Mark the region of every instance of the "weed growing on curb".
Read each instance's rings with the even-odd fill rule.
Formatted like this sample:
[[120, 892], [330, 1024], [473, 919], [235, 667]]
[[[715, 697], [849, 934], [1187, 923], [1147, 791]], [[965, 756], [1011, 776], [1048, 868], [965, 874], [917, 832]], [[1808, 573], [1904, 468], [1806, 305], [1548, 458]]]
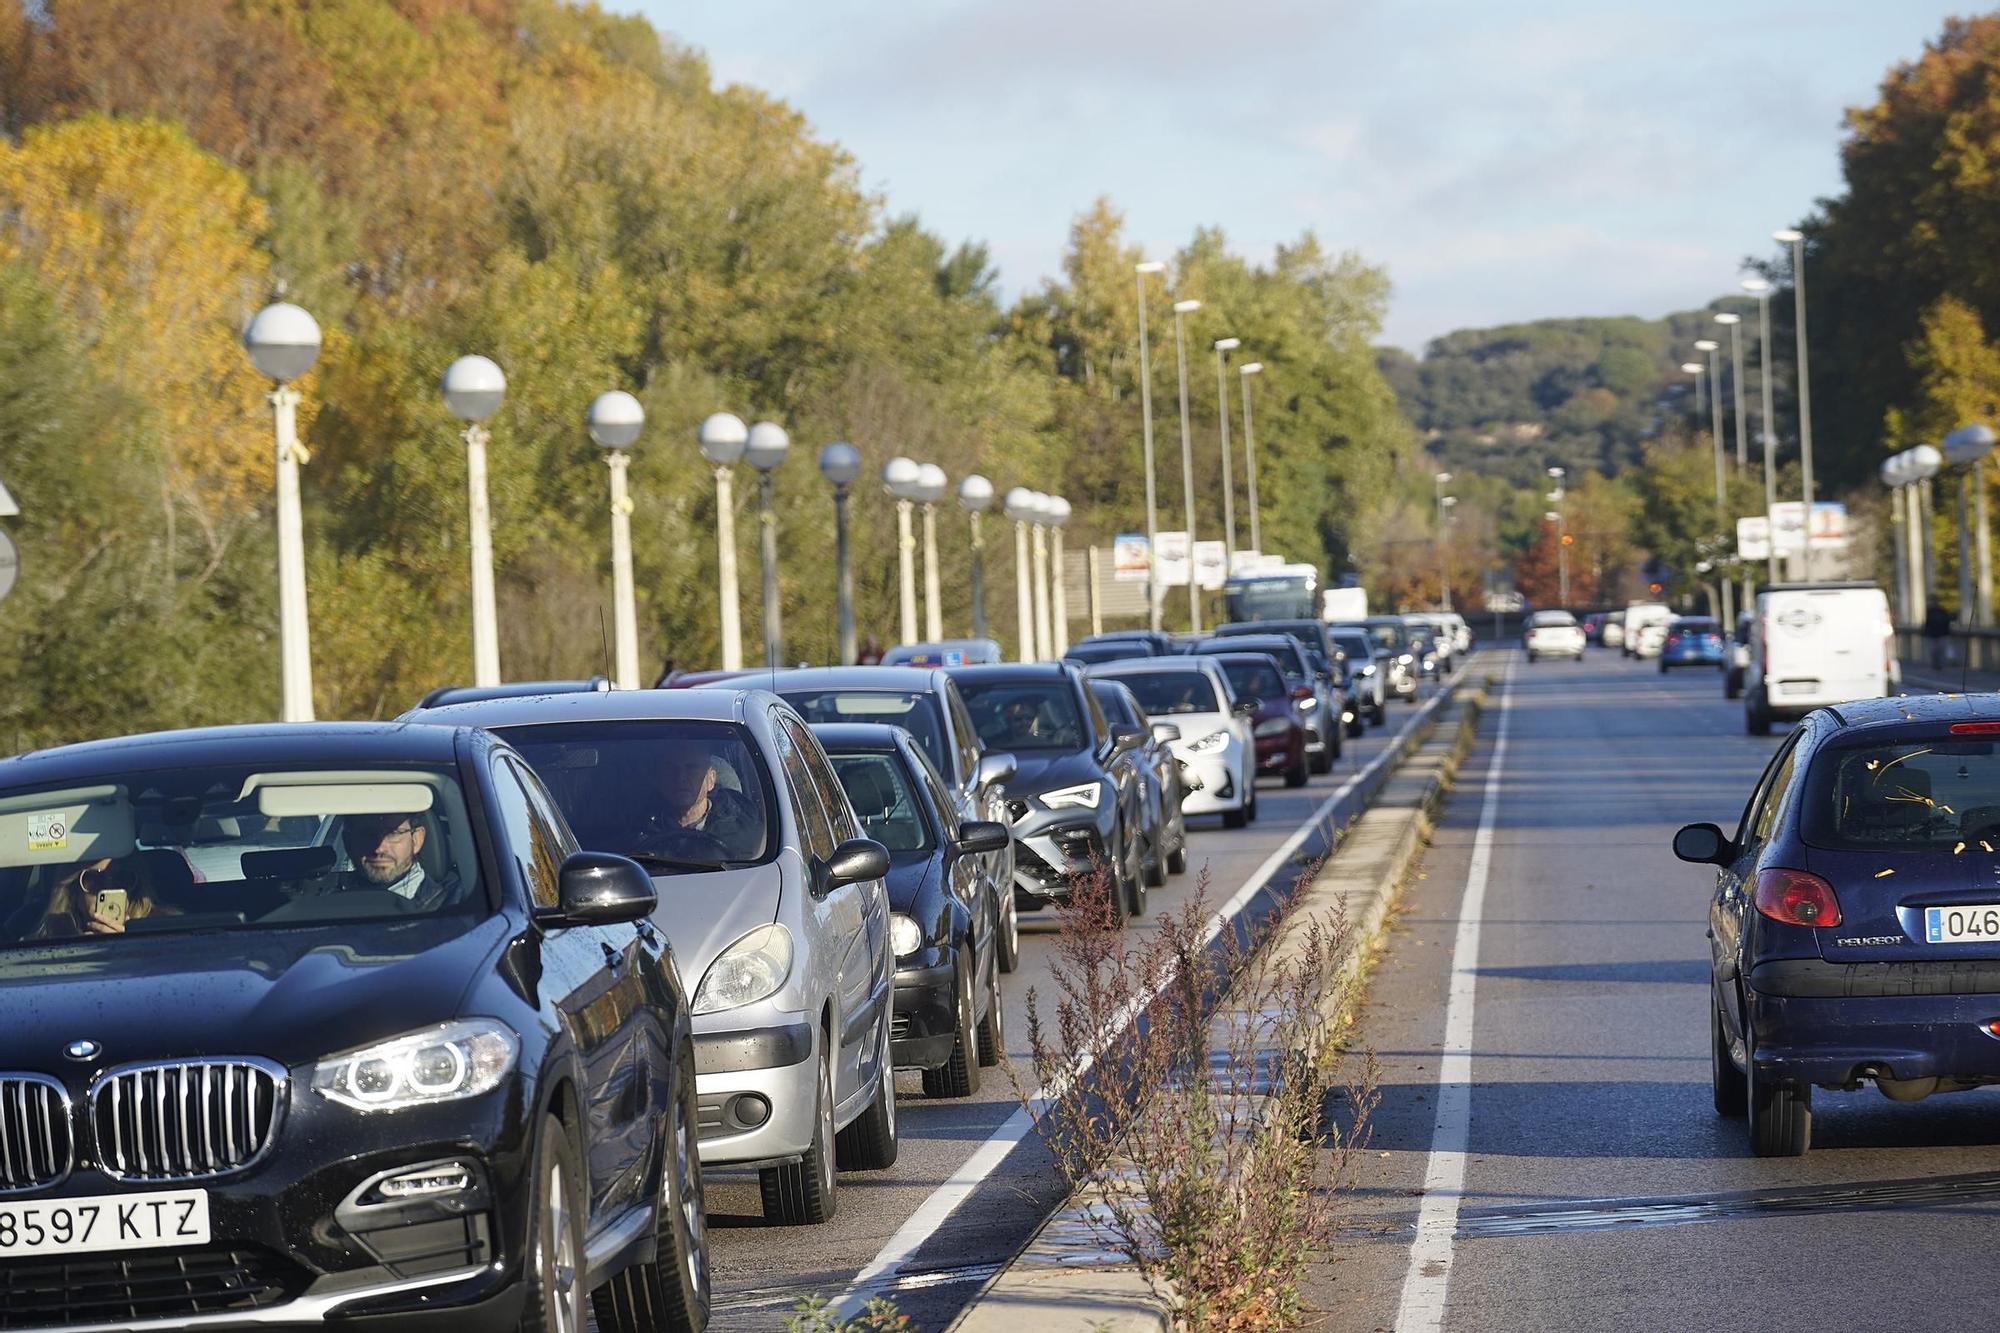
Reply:
[[[1292, 1326], [1303, 1316], [1302, 1279], [1310, 1257], [1333, 1240], [1336, 1193], [1349, 1185], [1377, 1095], [1373, 1055], [1348, 1058], [1338, 1044], [1353, 999], [1351, 971], [1343, 966], [1354, 931], [1342, 913], [1292, 921], [1297, 889], [1315, 878], [1317, 864], [1304, 870], [1256, 937], [1245, 942], [1231, 926], [1209, 941], [1206, 869], [1189, 901], [1144, 937], [1128, 937], [1105, 874], [1080, 877], [1059, 913], [1049, 1008], [1032, 988], [1027, 997], [1033, 1070], [1047, 1102], [1027, 1102], [1069, 1182], [1095, 1196], [1087, 1220], [1101, 1241], [1133, 1263], [1192, 1333], [1268, 1330]], [[1340, 1124], [1323, 1124], [1323, 1110], [1335, 1096], [1345, 1101]]]
[[908, 1317], [899, 1313], [892, 1302], [884, 1298], [872, 1298], [853, 1320], [838, 1320], [833, 1316], [831, 1303], [820, 1297], [803, 1298], [786, 1318], [783, 1333], [914, 1333], [915, 1326]]

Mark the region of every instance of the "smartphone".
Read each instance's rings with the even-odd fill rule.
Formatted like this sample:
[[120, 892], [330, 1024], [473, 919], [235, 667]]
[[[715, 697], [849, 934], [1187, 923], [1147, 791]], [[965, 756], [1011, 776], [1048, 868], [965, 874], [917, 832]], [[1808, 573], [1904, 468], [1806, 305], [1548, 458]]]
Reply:
[[122, 928], [126, 921], [128, 910], [128, 891], [124, 889], [103, 889], [95, 894], [93, 910], [95, 915], [106, 922]]

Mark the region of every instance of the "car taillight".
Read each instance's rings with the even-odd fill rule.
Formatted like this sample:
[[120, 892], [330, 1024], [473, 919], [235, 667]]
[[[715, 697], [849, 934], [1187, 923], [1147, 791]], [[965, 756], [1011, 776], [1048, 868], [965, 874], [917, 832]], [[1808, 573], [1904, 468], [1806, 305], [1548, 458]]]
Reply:
[[1982, 722], [1964, 722], [1952, 724], [1949, 729], [1952, 734], [2000, 734], [2000, 721], [1984, 721]]
[[1754, 900], [1757, 910], [1769, 919], [1786, 924], [1809, 927], [1831, 927], [1841, 925], [1841, 911], [1832, 886], [1822, 878], [1806, 872], [1781, 868], [1772, 868], [1759, 871], [1755, 885]]

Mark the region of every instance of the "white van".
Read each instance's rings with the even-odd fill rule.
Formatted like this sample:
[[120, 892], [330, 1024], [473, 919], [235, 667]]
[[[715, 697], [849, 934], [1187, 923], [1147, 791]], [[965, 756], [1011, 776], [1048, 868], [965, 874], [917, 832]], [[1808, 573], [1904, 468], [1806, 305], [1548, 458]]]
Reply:
[[1773, 721], [1796, 719], [1819, 707], [1886, 695], [1898, 681], [1893, 630], [1886, 594], [1871, 582], [1770, 585], [1758, 592], [1744, 683], [1746, 730], [1752, 734], [1767, 734]]
[[1623, 655], [1628, 657], [1637, 656], [1636, 649], [1641, 628], [1652, 623], [1664, 629], [1673, 617], [1673, 612], [1666, 604], [1655, 602], [1635, 602], [1627, 606], [1623, 614], [1621, 647]]

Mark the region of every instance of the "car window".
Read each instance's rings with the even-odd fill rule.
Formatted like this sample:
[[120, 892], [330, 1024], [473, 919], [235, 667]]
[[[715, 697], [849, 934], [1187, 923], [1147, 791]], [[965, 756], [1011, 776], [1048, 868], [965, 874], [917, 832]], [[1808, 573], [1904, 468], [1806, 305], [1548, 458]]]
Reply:
[[149, 771], [102, 770], [61, 787], [0, 790], [0, 948], [77, 938], [95, 922], [115, 923], [99, 944], [136, 934], [293, 928], [404, 918], [490, 905], [467, 807], [455, 767], [311, 768], [236, 764]]
[[654, 872], [689, 872], [765, 862], [776, 856], [775, 787], [759, 748], [741, 724], [692, 720], [617, 719], [503, 727], [495, 730], [524, 757], [580, 844], [595, 850], [638, 856]]
[[1289, 691], [1280, 673], [1272, 667], [1259, 663], [1223, 662], [1223, 670], [1238, 698], [1254, 698], [1267, 702], [1284, 699]]
[[580, 847], [569, 824], [545, 786], [530, 769], [516, 762], [514, 766], [530, 799], [531, 807], [538, 821], [546, 826], [550, 838], [565, 857]]
[[917, 780], [929, 793], [932, 804], [942, 825], [946, 838], [957, 838], [961, 825], [958, 812], [950, 797], [943, 779], [921, 751], [915, 751], [914, 764]]
[[1739, 832], [1739, 844], [1746, 846], [1766, 842], [1774, 828], [1792, 777], [1794, 757], [1802, 731], [1794, 731], [1767, 770], [1746, 812], [1743, 827]]
[[1091, 682], [1090, 695], [1113, 725], [1139, 725], [1129, 702], [1129, 693], [1115, 682], [1100, 680]]
[[927, 852], [935, 846], [927, 820], [919, 806], [919, 796], [899, 756], [885, 752], [830, 755], [831, 766], [857, 816], [862, 835], [879, 842], [892, 853]]
[[784, 723], [788, 719], [774, 719], [773, 732], [788, 791], [805, 845], [801, 850], [810, 857], [821, 860], [831, 857], [835, 847], [832, 825], [817, 792], [817, 786], [793, 733]]
[[1210, 678], [1203, 671], [1189, 670], [1136, 673], [1118, 678], [1135, 694], [1140, 706], [1151, 717], [1167, 717], [1186, 714], [1216, 713], [1223, 711]]
[[1822, 749], [1814, 758], [1803, 798], [1801, 833], [1810, 845], [1832, 849], [1966, 853], [2000, 851], [2000, 749], [1991, 740], [1942, 737], [1885, 744], [1861, 744]]
[[492, 772], [497, 820], [506, 845], [498, 850], [519, 876], [533, 904], [551, 908], [559, 904], [560, 863], [559, 836], [546, 817], [535, 809], [524, 775], [511, 760], [503, 756], [495, 759]]
[[780, 694], [808, 723], [847, 722], [881, 723], [900, 726], [908, 730], [940, 769], [951, 767], [941, 714], [935, 695], [925, 692], [857, 689], [781, 690]]
[[1529, 621], [1530, 627], [1555, 627], [1574, 626], [1576, 622], [1574, 616], [1568, 611], [1553, 610], [1534, 612]]
[[825, 811], [835, 845], [859, 836], [859, 829], [841, 785], [816, 737], [794, 718], [781, 718], [781, 725], [794, 740]]
[[1066, 680], [959, 681], [979, 736], [988, 748], [1000, 752], [1027, 750], [1080, 750], [1086, 747], [1085, 721], [1079, 714], [1074, 693]]
[[1100, 703], [1093, 693], [1085, 691], [1085, 705], [1097, 745], [1101, 746], [1109, 742], [1111, 735], [1111, 724]]
[[[958, 781], [970, 784], [976, 776], [981, 755], [981, 746], [971, 717], [955, 685], [947, 682], [940, 691], [940, 697], [946, 702], [952, 718], [952, 730], [958, 764]], [[947, 765], [936, 762], [937, 771], [945, 777], [948, 784], [953, 781]]]

